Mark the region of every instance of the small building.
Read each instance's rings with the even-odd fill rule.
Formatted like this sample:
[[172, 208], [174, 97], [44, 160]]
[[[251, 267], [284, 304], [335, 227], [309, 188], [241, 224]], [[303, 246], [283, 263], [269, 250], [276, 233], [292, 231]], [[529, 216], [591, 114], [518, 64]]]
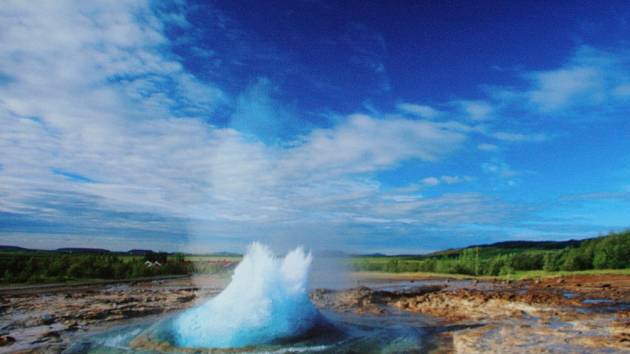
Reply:
[[156, 261], [152, 262], [148, 260], [144, 262], [145, 267], [149, 268], [160, 267], [163, 265], [160, 262]]

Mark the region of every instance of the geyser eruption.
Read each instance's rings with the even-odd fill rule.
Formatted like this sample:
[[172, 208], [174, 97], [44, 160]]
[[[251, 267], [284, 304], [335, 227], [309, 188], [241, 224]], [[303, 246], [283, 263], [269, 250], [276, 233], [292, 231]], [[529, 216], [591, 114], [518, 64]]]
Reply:
[[245, 256], [235, 270], [231, 282], [223, 292], [199, 306], [186, 311], [173, 320], [173, 334], [177, 345], [183, 347], [214, 348], [231, 348], [268, 343], [305, 334], [310, 329], [316, 324], [320, 315], [310, 301], [307, 288], [308, 275], [312, 259], [311, 253], [306, 254], [300, 246], [281, 259], [274, 256], [269, 248], [259, 243], [252, 243]]

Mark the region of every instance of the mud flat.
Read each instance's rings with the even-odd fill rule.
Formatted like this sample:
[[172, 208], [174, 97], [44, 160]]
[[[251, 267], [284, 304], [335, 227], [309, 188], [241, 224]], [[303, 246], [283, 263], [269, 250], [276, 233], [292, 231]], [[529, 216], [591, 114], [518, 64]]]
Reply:
[[[311, 292], [311, 299], [321, 309], [340, 314], [379, 316], [391, 316], [395, 311], [434, 317], [437, 324], [432, 330], [440, 340], [435, 353], [520, 353], [553, 352], [584, 353], [613, 353], [630, 351], [630, 276], [578, 276], [513, 282], [499, 281], [480, 281], [469, 279], [422, 279], [411, 276], [389, 278], [381, 274], [377, 280], [372, 276], [358, 278], [357, 283], [367, 285], [348, 289], [316, 289]], [[82, 336], [117, 326], [154, 318], [161, 318], [164, 314], [190, 307], [224, 288], [230, 278], [215, 276], [207, 276], [121, 284], [55, 288], [16, 292], [0, 295], [0, 352], [45, 353], [61, 352]]]

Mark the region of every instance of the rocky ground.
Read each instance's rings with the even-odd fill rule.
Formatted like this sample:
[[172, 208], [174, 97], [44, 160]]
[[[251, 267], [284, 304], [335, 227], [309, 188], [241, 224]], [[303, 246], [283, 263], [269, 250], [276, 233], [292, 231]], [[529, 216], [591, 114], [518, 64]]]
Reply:
[[[319, 307], [340, 312], [365, 313], [387, 315], [388, 311], [396, 309], [435, 316], [442, 322], [440, 353], [453, 352], [461, 353], [560, 352], [583, 353], [606, 352], [630, 352], [630, 276], [575, 276], [547, 280], [510, 282], [431, 279], [360, 279], [359, 283], [368, 285], [345, 290], [315, 289], [311, 294], [312, 301]], [[182, 309], [194, 305], [196, 301], [218, 293], [225, 285], [228, 278], [211, 276], [74, 289], [70, 287], [35, 292], [0, 292], [0, 352], [47, 353], [62, 351], [72, 341], [86, 332]]]
[[[545, 280], [510, 282], [442, 281], [403, 290], [381, 290], [363, 287], [340, 291], [317, 290], [312, 293], [312, 299], [319, 306], [343, 312], [386, 314], [390, 307], [412, 312], [432, 315], [442, 320], [446, 328], [453, 328], [442, 333], [444, 345], [439, 352], [474, 353], [547, 353], [551, 352], [574, 353], [603, 353], [630, 352], [630, 279], [625, 276], [577, 276]], [[380, 288], [387, 288], [385, 283]]]
[[52, 290], [40, 290], [38, 294], [31, 291], [6, 291], [0, 298], [0, 352], [46, 353], [61, 352], [73, 339], [82, 334], [153, 315], [159, 315], [192, 306], [197, 298], [205, 298], [219, 292], [225, 285], [226, 277], [200, 277], [135, 283], [106, 286], [83, 287], [79, 290], [69, 287], [56, 288]]

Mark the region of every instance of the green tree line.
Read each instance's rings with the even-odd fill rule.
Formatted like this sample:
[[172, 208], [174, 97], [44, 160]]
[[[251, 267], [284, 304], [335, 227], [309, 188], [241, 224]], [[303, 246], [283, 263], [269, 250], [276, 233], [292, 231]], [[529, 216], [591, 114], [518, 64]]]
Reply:
[[148, 259], [140, 257], [129, 257], [105, 254], [64, 254], [54, 253], [32, 254], [6, 253], [0, 255], [0, 271], [3, 283], [29, 283], [60, 282], [84, 279], [125, 279], [150, 276], [187, 274], [192, 271], [192, 264], [186, 261], [182, 255], [171, 256], [160, 266], [154, 266], [148, 267], [145, 263]]
[[526, 249], [512, 250], [505, 250], [489, 247], [479, 247], [463, 249], [457, 255], [443, 255], [419, 257], [390, 257], [386, 260], [374, 258], [356, 258], [352, 263], [354, 270], [363, 271], [402, 272], [428, 272], [454, 274], [479, 275], [505, 275], [520, 271], [542, 270], [549, 271], [571, 271], [597, 269], [617, 269], [630, 268], [630, 230], [580, 242], [579, 246], [553, 250]]

